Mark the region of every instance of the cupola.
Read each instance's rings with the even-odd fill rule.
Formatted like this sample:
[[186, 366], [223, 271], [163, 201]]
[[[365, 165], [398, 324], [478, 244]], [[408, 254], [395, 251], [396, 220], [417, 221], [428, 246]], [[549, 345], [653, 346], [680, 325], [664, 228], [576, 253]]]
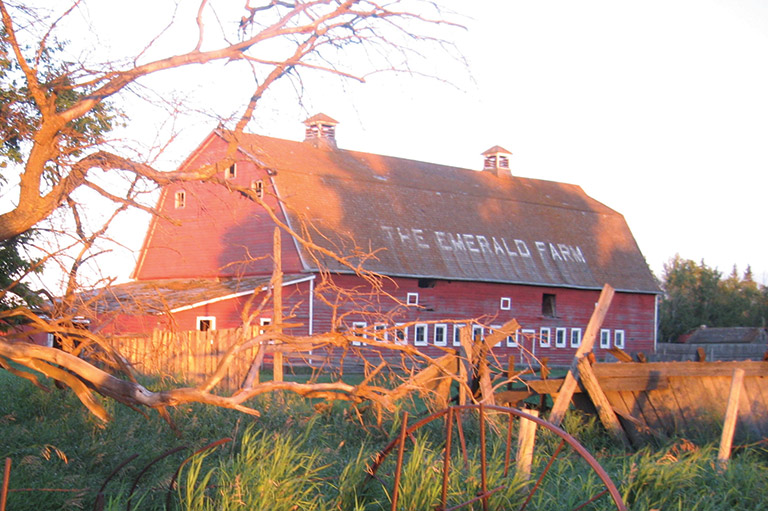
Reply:
[[304, 123], [306, 127], [305, 132], [305, 142], [311, 143], [317, 147], [327, 147], [336, 148], [335, 129], [338, 122], [325, 114], [319, 113], [305, 120]]
[[496, 145], [482, 153], [484, 158], [483, 169], [485, 171], [489, 171], [497, 175], [511, 175], [510, 164], [510, 159], [512, 153], [500, 146]]

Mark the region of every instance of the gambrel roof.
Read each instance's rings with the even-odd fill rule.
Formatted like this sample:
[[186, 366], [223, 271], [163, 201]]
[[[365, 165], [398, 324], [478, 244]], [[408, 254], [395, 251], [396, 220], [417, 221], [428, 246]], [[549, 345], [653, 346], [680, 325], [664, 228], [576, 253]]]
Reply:
[[[592, 198], [576, 185], [467, 169], [309, 144], [257, 135], [248, 135], [237, 138], [243, 156], [267, 172], [288, 220], [296, 231], [306, 227], [318, 244], [347, 253], [357, 250], [376, 255], [365, 261], [365, 268], [390, 276], [477, 281], [599, 289], [607, 282], [620, 290], [656, 294], [659, 288], [622, 215]], [[317, 265], [303, 247], [297, 245], [305, 271], [317, 271]], [[332, 261], [323, 260], [330, 270], [343, 272], [347, 269]], [[227, 139], [229, 134], [218, 132], [213, 135]]]

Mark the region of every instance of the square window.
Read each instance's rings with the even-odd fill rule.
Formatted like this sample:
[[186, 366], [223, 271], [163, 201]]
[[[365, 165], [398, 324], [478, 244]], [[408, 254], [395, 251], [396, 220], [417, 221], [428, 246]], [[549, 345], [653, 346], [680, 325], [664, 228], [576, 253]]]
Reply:
[[406, 301], [407, 305], [418, 305], [419, 301], [419, 294], [417, 293], [407, 293], [407, 299]]
[[615, 330], [614, 333], [614, 345], [615, 347], [623, 349], [625, 346], [625, 334], [624, 330]]
[[462, 328], [466, 327], [466, 325], [464, 324], [454, 324], [453, 329], [453, 345], [456, 346], [461, 346], [460, 336], [460, 332]]
[[196, 318], [196, 329], [199, 331], [212, 331], [216, 329], [216, 318], [212, 316], [203, 316]]
[[[352, 336], [360, 338], [366, 338], [365, 329], [367, 325], [366, 322], [352, 322]], [[353, 340], [352, 345], [358, 346], [362, 345], [362, 342], [357, 340]]]
[[[260, 322], [259, 323], [261, 327], [263, 327], [271, 325], [271, 318], [260, 318]], [[268, 328], [260, 328], [259, 333], [263, 334], [269, 330]]]
[[447, 346], [447, 324], [435, 324], [434, 329], [433, 342], [435, 346]]
[[374, 325], [374, 331], [376, 340], [381, 342], [385, 342], [388, 340], [388, 336], [387, 325], [380, 323]]
[[177, 209], [185, 208], [186, 202], [185, 197], [185, 192], [183, 191], [177, 191], [175, 194], [175, 200], [174, 204]]
[[556, 295], [552, 294], [544, 293], [542, 296], [542, 316], [547, 317], [556, 317]]
[[566, 347], [566, 328], [556, 328], [555, 346], [562, 348]]
[[582, 333], [582, 328], [572, 328], [570, 338], [570, 346], [573, 348], [577, 348], [581, 345]]
[[236, 176], [236, 164], [233, 164], [225, 170], [225, 178], [228, 179], [234, 179]]
[[611, 333], [610, 329], [601, 329], [600, 332], [600, 347], [605, 349], [610, 348], [610, 343]]
[[428, 324], [416, 324], [414, 330], [414, 346], [426, 346], [428, 343], [427, 337], [428, 333]]
[[550, 340], [551, 333], [551, 329], [548, 327], [541, 327], [539, 332], [540, 336], [539, 343], [541, 347], [551, 347], [551, 338]]
[[398, 344], [404, 345], [408, 343], [408, 327], [403, 325], [402, 323], [397, 323], [394, 332], [396, 340], [394, 341]]
[[511, 310], [511, 298], [507, 297], [503, 297], [501, 298], [500, 299], [500, 309], [503, 310]]

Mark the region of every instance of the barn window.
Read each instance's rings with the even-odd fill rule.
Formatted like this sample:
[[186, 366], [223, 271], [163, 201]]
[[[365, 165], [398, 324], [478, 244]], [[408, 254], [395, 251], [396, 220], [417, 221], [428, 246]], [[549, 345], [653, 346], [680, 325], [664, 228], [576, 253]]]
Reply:
[[447, 324], [437, 324], [434, 326], [434, 330], [433, 341], [435, 346], [447, 346]]
[[581, 345], [582, 333], [582, 328], [572, 328], [570, 338], [570, 346], [573, 348], [577, 348]]
[[414, 332], [414, 346], [424, 346], [428, 344], [427, 338], [428, 330], [428, 324], [416, 324]]
[[472, 340], [476, 342], [479, 342], [483, 340], [484, 336], [484, 330], [482, 325], [473, 325], [472, 328]]
[[[363, 338], [367, 337], [365, 333], [365, 329], [367, 325], [366, 322], [353, 322], [352, 326], [353, 330], [353, 336]], [[358, 346], [362, 344], [362, 342], [353, 339], [352, 344]]]
[[500, 309], [503, 310], [511, 310], [511, 298], [507, 297], [501, 297], [500, 300]]
[[175, 208], [179, 209], [185, 207], [186, 201], [185, 191], [177, 191], [175, 194]]
[[601, 329], [600, 332], [600, 347], [603, 348], [610, 348], [610, 343], [611, 333], [610, 329]]
[[212, 331], [216, 329], [216, 318], [212, 316], [200, 316], [196, 318], [196, 329], [199, 331]]
[[374, 325], [375, 338], [379, 341], [388, 341], [388, 336], [387, 327], [384, 323], [379, 323]]
[[264, 184], [263, 180], [254, 180], [251, 184], [251, 188], [259, 199], [262, 199], [264, 194]]
[[566, 328], [556, 328], [555, 345], [557, 347], [563, 348], [566, 347]]
[[[271, 318], [260, 318], [260, 325], [261, 327], [265, 327], [271, 325]], [[266, 328], [260, 328], [259, 330], [259, 334], [261, 335], [268, 331], [270, 329]]]
[[548, 327], [541, 327], [539, 333], [540, 337], [539, 342], [540, 340], [540, 347], [551, 347], [551, 329]]
[[513, 335], [507, 336], [506, 341], [507, 348], [508, 347], [517, 347], [519, 344], [519, 337], [520, 331], [519, 329], [515, 331]]
[[396, 323], [396, 327], [394, 332], [396, 339], [396, 344], [403, 344], [403, 345], [408, 343], [408, 327], [403, 325], [403, 323]]
[[459, 346], [461, 345], [460, 336], [460, 330], [466, 326], [465, 324], [454, 324], [453, 331], [453, 345], [455, 346]]
[[436, 279], [426, 278], [422, 278], [418, 279], [418, 287], [421, 288], [434, 288], [436, 284]]
[[417, 293], [407, 293], [407, 297], [406, 301], [407, 305], [418, 305], [419, 301], [419, 294]]
[[624, 330], [615, 330], [614, 333], [614, 345], [615, 347], [623, 349], [625, 346], [625, 334]]
[[228, 179], [234, 179], [236, 176], [236, 164], [233, 164], [225, 170], [225, 178]]
[[552, 294], [544, 293], [542, 299], [542, 315], [545, 317], [556, 317], [556, 295]]

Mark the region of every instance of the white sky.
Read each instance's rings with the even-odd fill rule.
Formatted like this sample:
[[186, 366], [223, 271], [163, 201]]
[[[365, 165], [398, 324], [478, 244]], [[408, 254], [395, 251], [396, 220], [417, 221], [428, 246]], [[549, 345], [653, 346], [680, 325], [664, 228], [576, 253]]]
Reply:
[[[295, 97], [281, 92], [265, 101], [250, 131], [283, 138], [302, 139], [305, 114], [321, 111], [340, 121], [337, 134], [340, 147], [472, 168], [481, 166], [481, 152], [497, 143], [513, 152], [513, 171], [516, 175], [580, 184], [589, 195], [624, 214], [652, 270], [659, 276], [663, 265], [676, 253], [729, 273], [735, 263], [741, 272], [750, 263], [757, 279], [768, 283], [768, 239], [763, 228], [765, 195], [768, 191], [768, 2], [744, 0], [546, 1], [490, 0], [474, 2], [455, 0], [448, 2], [468, 17], [466, 31], [456, 32], [458, 45], [469, 62], [467, 69], [438, 54], [432, 63], [447, 83], [399, 75], [376, 75], [364, 85], [341, 86], [333, 80], [307, 80], [301, 108]], [[189, 125], [175, 154], [185, 156], [216, 124]], [[124, 229], [125, 242], [138, 251], [146, 224], [139, 222], [138, 227]], [[151, 143], [153, 131], [143, 127], [137, 136]], [[210, 105], [223, 98], [200, 97]], [[125, 277], [130, 263], [120, 268]]]

